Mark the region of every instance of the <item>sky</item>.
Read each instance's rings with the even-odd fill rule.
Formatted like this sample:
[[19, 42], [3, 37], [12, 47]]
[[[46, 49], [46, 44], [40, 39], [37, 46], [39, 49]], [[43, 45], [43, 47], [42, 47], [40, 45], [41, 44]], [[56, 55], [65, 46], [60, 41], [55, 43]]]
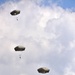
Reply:
[[[58, 4], [56, 5], [60, 6], [65, 9], [69, 9], [67, 8], [74, 10], [75, 12], [75, 0], [32, 0], [30, 1], [34, 1], [38, 3], [39, 1], [40, 5], [48, 6], [54, 4]], [[17, 2], [21, 0], [1, 0], [0, 0], [0, 4], [3, 4], [9, 1], [14, 2], [16, 2], [17, 1]]]
[[75, 0], [42, 0], [41, 3], [41, 5], [49, 6], [50, 5], [55, 4], [62, 7], [62, 8], [66, 9], [70, 8], [68, 9], [74, 9], [75, 7]]
[[[50, 69], [50, 72], [44, 75], [75, 75], [75, 14], [74, 10], [75, 8], [74, 4], [69, 4], [71, 3], [75, 3], [71, 1], [73, 0], [50, 0], [52, 1], [48, 0], [19, 0], [15, 1], [9, 0], [11, 1], [5, 0], [7, 1], [0, 0], [0, 39], [0, 75], [42, 75], [42, 74], [37, 72], [37, 69], [41, 67], [46, 67]], [[27, 48], [22, 52], [17, 52], [13, 49], [18, 45], [21, 45]], [[17, 16], [13, 16], [9, 13], [13, 10], [16, 10], [14, 9], [20, 10], [20, 14], [16, 15]], [[21, 54], [21, 60], [19, 57]]]

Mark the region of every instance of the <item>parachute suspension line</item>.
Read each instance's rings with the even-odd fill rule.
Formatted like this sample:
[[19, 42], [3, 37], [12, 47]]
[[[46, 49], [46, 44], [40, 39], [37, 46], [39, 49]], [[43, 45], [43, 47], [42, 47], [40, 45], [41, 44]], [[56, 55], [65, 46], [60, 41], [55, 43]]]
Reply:
[[20, 60], [22, 57], [22, 51], [19, 55]]
[[21, 58], [21, 53], [19, 56], [20, 60]]
[[18, 21], [18, 17], [16, 17], [17, 22]]

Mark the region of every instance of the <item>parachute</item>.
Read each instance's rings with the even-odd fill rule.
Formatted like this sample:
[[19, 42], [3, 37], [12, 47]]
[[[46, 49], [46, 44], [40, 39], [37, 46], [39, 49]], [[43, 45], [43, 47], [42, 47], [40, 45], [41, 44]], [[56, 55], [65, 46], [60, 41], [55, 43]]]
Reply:
[[25, 47], [23, 46], [17, 46], [13, 49], [15, 49], [15, 51], [24, 51], [25, 49]]
[[[16, 51], [24, 51], [25, 49], [25, 47], [23, 46], [17, 46], [13, 49]], [[21, 58], [21, 53], [19, 56], [20, 60]]]
[[[14, 10], [11, 12], [9, 13], [13, 16], [17, 16], [16, 15], [20, 14], [20, 10]], [[16, 20], [18, 21], [18, 17]]]
[[42, 67], [36, 70], [40, 73], [43, 73], [44, 74], [49, 72], [50, 70], [49, 69], [45, 67]]
[[13, 16], [20, 14], [20, 10], [13, 10], [13, 11], [9, 13]]

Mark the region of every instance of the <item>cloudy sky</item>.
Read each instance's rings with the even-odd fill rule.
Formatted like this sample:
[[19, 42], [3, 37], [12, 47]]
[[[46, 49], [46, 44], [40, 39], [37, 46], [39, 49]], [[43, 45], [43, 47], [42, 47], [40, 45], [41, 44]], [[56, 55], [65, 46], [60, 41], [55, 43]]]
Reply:
[[[50, 69], [50, 72], [45, 75], [75, 75], [75, 1], [73, 0], [0, 0], [0, 75], [43, 75], [39, 73], [38, 74], [37, 69], [41, 67], [46, 67]], [[18, 45], [22, 45], [26, 47], [26, 50], [23, 52], [16, 52], [14, 51], [14, 47]], [[16, 9], [21, 11], [21, 13], [19, 15], [13, 16], [9, 13], [13, 10], [15, 10]], [[20, 60], [19, 55], [21, 55], [21, 59]]]

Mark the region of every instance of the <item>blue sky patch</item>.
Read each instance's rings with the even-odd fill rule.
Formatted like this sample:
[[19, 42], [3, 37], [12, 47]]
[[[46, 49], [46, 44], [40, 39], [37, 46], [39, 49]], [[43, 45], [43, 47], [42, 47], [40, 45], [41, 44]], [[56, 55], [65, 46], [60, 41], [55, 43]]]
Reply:
[[52, 6], [50, 5], [55, 4], [65, 9], [72, 9], [73, 8], [74, 10], [75, 6], [75, 0], [43, 0], [39, 3], [41, 7], [42, 6]]

